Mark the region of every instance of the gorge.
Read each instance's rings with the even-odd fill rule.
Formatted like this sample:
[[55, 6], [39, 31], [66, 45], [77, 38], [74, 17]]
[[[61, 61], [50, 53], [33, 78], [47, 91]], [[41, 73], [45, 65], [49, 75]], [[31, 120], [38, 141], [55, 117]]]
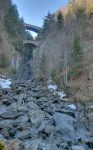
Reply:
[[[93, 0], [81, 0], [69, 1], [66, 7], [60, 9], [53, 13], [48, 13], [44, 20], [43, 26], [41, 27], [36, 26], [25, 23], [23, 19], [19, 17], [17, 8], [11, 0], [0, 0], [0, 150], [93, 150], [93, 60], [93, 5], [92, 7]], [[28, 30], [38, 33], [37, 37], [34, 39]]]

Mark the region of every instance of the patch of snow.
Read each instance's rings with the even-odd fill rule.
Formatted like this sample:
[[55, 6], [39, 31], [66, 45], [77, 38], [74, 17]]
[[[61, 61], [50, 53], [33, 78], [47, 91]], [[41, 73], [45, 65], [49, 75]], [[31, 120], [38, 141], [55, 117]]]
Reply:
[[66, 98], [61, 99], [64, 101], [68, 101], [68, 99]]
[[76, 106], [74, 104], [70, 104], [69, 106], [68, 104], [68, 108], [73, 109], [71, 110], [76, 110]]
[[49, 85], [47, 86], [50, 91], [53, 92], [51, 91], [56, 91], [57, 89], [57, 85]]
[[3, 89], [10, 88], [10, 86], [12, 83], [10, 79], [6, 79], [0, 78], [0, 87]]
[[63, 92], [58, 92], [58, 96], [60, 96], [60, 99], [64, 100], [66, 100], [62, 98], [66, 97], [66, 94]]
[[93, 108], [93, 104], [92, 106], [89, 107]]
[[57, 85], [52, 83], [55, 83], [51, 80], [48, 81], [48, 86], [47, 86], [50, 91], [53, 92], [53, 95], [58, 95], [59, 96], [61, 100], [65, 101], [69, 100], [67, 99], [66, 97], [65, 99], [66, 95], [63, 90], [62, 92], [57, 91]]

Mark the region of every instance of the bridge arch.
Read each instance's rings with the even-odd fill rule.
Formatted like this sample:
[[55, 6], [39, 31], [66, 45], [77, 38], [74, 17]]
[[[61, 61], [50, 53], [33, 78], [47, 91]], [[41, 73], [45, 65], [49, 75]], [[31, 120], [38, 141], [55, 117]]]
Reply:
[[42, 28], [34, 25], [29, 25], [31, 24], [24, 23], [24, 26], [26, 30], [28, 30], [32, 31], [36, 33], [39, 33]]

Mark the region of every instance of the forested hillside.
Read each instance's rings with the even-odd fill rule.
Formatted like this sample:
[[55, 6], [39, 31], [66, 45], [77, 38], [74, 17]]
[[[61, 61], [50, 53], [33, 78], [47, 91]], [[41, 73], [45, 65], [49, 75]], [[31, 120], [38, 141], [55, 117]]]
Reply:
[[[92, 52], [93, 47], [92, 42], [93, 44], [93, 27], [92, 29], [93, 23], [93, 7], [91, 2], [93, 2], [93, 1], [89, 0], [89, 1], [78, 0], [74, 1], [69, 1], [68, 5], [64, 8], [59, 9], [55, 14], [48, 13], [44, 20], [43, 30], [42, 31], [41, 36], [38, 37], [39, 38], [41, 37], [41, 45], [34, 52], [34, 74], [40, 77], [41, 78], [46, 78], [53, 79], [59, 86], [64, 87], [65, 87], [69, 94], [73, 95], [75, 99], [82, 100], [88, 100], [92, 98], [93, 96], [93, 91], [92, 87], [93, 79], [93, 73], [92, 69], [93, 63], [92, 64], [93, 50]], [[70, 91], [75, 91], [73, 92]]]
[[70, 14], [75, 15], [75, 14], [77, 11], [77, 10], [81, 8], [85, 10], [85, 14], [90, 15], [92, 12], [93, 14], [93, 0], [69, 0], [69, 1], [66, 7], [62, 8], [61, 9], [61, 10], [65, 17], [66, 16], [70, 13]]

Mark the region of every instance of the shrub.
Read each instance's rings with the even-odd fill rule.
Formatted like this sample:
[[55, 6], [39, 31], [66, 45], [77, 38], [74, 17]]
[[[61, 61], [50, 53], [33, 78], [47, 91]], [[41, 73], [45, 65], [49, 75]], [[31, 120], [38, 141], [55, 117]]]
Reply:
[[5, 150], [5, 144], [2, 142], [0, 142], [0, 150]]
[[83, 53], [82, 48], [80, 43], [80, 39], [79, 38], [75, 38], [73, 45], [73, 50], [74, 50], [73, 54], [74, 62], [77, 63], [82, 63], [83, 57]]
[[68, 73], [68, 78], [69, 80], [72, 76], [72, 79], [74, 77], [75, 78], [80, 76], [82, 72], [83, 64], [83, 50], [80, 44], [80, 42], [79, 38], [75, 38], [73, 45], [73, 55], [72, 53], [73, 63], [75, 65], [72, 66], [70, 71]]
[[67, 75], [69, 81], [71, 79], [79, 78], [82, 73], [82, 69], [76, 68], [78, 67], [74, 67], [70, 69]]

